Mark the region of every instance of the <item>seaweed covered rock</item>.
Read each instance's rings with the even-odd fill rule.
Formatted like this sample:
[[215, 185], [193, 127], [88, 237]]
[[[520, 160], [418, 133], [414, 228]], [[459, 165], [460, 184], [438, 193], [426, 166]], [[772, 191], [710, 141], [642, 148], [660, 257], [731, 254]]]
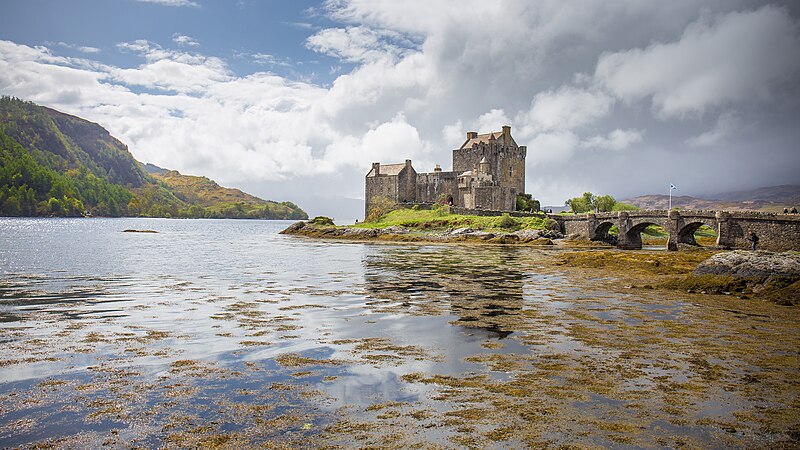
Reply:
[[773, 253], [764, 251], [750, 251], [739, 250], [729, 252], [719, 253], [699, 264], [693, 275], [728, 275], [755, 281], [763, 281], [771, 277], [795, 278], [800, 279], [800, 252]]
[[689, 292], [727, 294], [736, 294], [745, 298], [750, 295], [782, 305], [788, 306], [800, 304], [800, 253], [796, 252], [773, 253], [762, 251], [733, 251], [719, 253], [700, 263], [690, 276], [669, 281], [663, 287], [684, 289]]
[[282, 234], [292, 234], [300, 230], [306, 226], [306, 222], [304, 221], [300, 221], [294, 223], [279, 233]]

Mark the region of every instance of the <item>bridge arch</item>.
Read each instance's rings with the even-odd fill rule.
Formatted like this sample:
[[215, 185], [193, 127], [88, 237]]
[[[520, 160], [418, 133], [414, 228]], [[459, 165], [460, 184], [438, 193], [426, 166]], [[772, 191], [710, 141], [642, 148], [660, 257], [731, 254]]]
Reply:
[[599, 223], [592, 232], [590, 239], [594, 241], [598, 241], [607, 242], [613, 244], [617, 242], [616, 236], [609, 234], [610, 229], [616, 224], [609, 221], [604, 221]]
[[680, 244], [685, 244], [697, 246], [698, 244], [695, 237], [695, 232], [699, 230], [703, 226], [708, 226], [716, 232], [718, 232], [718, 225], [716, 220], [701, 218], [693, 218], [686, 221], [679, 229], [677, 233], [677, 242]]
[[[665, 231], [669, 234], [670, 232], [668, 228], [663, 226], [659, 221], [641, 220], [631, 226], [625, 233], [625, 242], [622, 248], [631, 249], [642, 249], [642, 243], [641, 234], [648, 226], [655, 225], [663, 227]], [[668, 235], [667, 242], [669, 242], [670, 237]]]

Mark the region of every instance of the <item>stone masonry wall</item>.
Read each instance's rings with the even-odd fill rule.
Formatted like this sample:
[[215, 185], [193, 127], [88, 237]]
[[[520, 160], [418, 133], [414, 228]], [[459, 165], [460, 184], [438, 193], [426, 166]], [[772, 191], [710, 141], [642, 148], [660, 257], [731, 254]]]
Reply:
[[557, 221], [565, 234], [577, 234], [588, 239], [597, 239], [596, 232], [604, 223], [612, 223], [620, 229], [618, 245], [623, 248], [637, 248], [642, 245], [637, 232], [648, 223], [662, 225], [669, 234], [668, 248], [674, 249], [681, 243], [693, 242], [693, 238], [686, 235], [702, 223], [716, 229], [718, 236], [718, 246], [722, 248], [742, 249], [751, 248], [750, 233], [754, 232], [759, 238], [758, 248], [773, 251], [800, 250], [800, 215], [751, 212], [699, 211], [629, 211], [631, 212], [588, 214], [572, 216], [554, 214], [549, 216]]
[[423, 203], [434, 203], [438, 201], [440, 195], [451, 196], [455, 202], [458, 196], [457, 187], [457, 174], [454, 172], [433, 172], [431, 173], [421, 173], [417, 174], [416, 187], [416, 202]]
[[378, 176], [376, 177], [366, 177], [365, 208], [365, 217], [366, 217], [375, 198], [380, 196], [385, 197], [398, 204], [398, 176]]

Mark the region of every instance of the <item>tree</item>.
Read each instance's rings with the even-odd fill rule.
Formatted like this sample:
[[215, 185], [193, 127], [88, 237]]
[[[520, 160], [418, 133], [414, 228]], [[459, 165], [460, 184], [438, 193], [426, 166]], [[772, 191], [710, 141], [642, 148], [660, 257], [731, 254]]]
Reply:
[[576, 214], [589, 212], [593, 208], [591, 202], [587, 198], [587, 193], [590, 199], [593, 195], [587, 192], [583, 196], [579, 197], [575, 197], [570, 199], [564, 203], [571, 208], [572, 212]]
[[532, 194], [517, 194], [516, 201], [516, 211], [529, 211], [538, 212], [540, 209], [540, 202], [537, 200], [532, 198]]
[[594, 198], [594, 203], [595, 211], [600, 212], [609, 212], [613, 210], [615, 203], [616, 205], [616, 200], [612, 196], [608, 195], [599, 196]]
[[597, 212], [606, 212], [613, 211], [616, 201], [612, 196], [608, 195], [597, 196], [590, 192], [585, 192], [582, 196], [573, 198], [566, 201], [565, 205], [570, 207], [573, 213], [584, 213], [592, 211]]

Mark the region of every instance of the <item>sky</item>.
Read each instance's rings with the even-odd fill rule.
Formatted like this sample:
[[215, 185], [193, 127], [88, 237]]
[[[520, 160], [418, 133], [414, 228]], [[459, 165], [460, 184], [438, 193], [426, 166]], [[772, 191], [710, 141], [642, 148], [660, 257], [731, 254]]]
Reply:
[[671, 182], [679, 195], [704, 195], [800, 182], [800, 3], [735, 0], [500, 0], [496, 1], [376, 0], [283, 1], [230, 0], [1, 0], [0, 5], [0, 94], [22, 98], [97, 122], [123, 141], [137, 159], [188, 174], [203, 175], [266, 199], [294, 201], [310, 213], [353, 218], [363, 214], [364, 177], [373, 162], [393, 163], [411, 159], [418, 173], [451, 166], [451, 150], [462, 145], [467, 131], [490, 132], [510, 124], [516, 143], [527, 145], [526, 190], [545, 205], [557, 205], [586, 191], [623, 198], [669, 191]]

